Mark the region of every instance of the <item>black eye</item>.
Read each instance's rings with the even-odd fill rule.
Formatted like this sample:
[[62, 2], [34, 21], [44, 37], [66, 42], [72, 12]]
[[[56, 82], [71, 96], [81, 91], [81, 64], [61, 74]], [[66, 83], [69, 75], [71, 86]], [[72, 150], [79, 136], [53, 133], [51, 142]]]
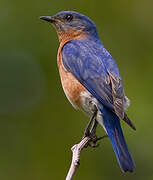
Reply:
[[63, 18], [67, 21], [70, 22], [73, 18], [74, 17], [70, 14], [68, 14]]

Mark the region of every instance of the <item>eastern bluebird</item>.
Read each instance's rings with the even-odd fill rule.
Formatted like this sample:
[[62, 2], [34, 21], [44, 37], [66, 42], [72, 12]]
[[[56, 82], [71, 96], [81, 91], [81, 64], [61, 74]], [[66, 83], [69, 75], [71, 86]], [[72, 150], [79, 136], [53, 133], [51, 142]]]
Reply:
[[62, 11], [53, 16], [44, 16], [40, 17], [40, 18], [53, 24], [57, 32], [59, 38], [60, 44], [58, 51], [57, 59], [58, 65], [62, 86], [67, 97], [71, 104], [77, 109], [79, 109], [91, 116], [96, 113], [95, 118], [98, 123], [103, 127], [107, 134], [111, 142], [119, 164], [121, 169], [125, 172], [133, 172], [134, 167], [134, 163], [130, 154], [124, 138], [120, 123], [121, 118], [135, 130], [134, 126], [126, 114], [125, 111], [129, 104], [129, 100], [125, 95], [122, 80], [118, 68], [113, 58], [105, 48], [99, 38], [96, 28], [95, 23], [86, 16], [76, 12], [72, 11]]

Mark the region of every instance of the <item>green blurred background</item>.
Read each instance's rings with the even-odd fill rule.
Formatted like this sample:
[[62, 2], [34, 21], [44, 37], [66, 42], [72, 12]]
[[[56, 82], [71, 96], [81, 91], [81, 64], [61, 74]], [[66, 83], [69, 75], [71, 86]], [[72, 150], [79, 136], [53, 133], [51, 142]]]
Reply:
[[[59, 44], [56, 33], [52, 26], [40, 20], [38, 16], [45, 15], [53, 15], [59, 11], [64, 10], [75, 10], [87, 15], [94, 20], [97, 26], [99, 34], [105, 47], [111, 52], [117, 63], [124, 81], [125, 89], [126, 93], [131, 100], [131, 106], [128, 111], [129, 116], [133, 121], [137, 128], [136, 132], [132, 131], [128, 126], [122, 123], [127, 142], [130, 150], [135, 160], [136, 168], [134, 174], [123, 174], [120, 169], [117, 162], [109, 140], [104, 140], [97, 149], [88, 148], [83, 151], [81, 157], [81, 165], [74, 179], [85, 180], [95, 180], [126, 179], [153, 180], [153, 118], [153, 34], [153, 1], [145, 0], [108, 0], [99, 0], [95, 1], [87, 0], [68, 1], [56, 0], [57, 1], [49, 0], [40, 1], [32, 0], [27, 1], [15, 0], [1, 0], [0, 3], [0, 179], [3, 180], [61, 180], [65, 177], [69, 167], [71, 159], [71, 146], [79, 141], [82, 135], [88, 119], [85, 115], [74, 110], [64, 95], [60, 82], [56, 60], [56, 55]], [[98, 131], [99, 136], [105, 134], [101, 127]]]

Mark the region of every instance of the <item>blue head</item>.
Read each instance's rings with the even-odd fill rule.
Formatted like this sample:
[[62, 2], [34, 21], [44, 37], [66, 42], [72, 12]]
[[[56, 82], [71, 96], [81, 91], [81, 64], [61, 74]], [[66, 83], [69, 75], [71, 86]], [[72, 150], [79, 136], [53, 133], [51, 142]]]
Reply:
[[96, 27], [93, 21], [86, 16], [77, 12], [73, 11], [62, 11], [53, 16], [44, 16], [40, 17], [40, 18], [49, 22], [53, 24], [56, 29], [57, 32], [59, 36], [59, 39], [63, 38], [63, 34], [65, 36], [74, 36], [76, 37], [81, 35], [82, 34], [86, 35], [87, 36], [91, 36], [98, 37]]

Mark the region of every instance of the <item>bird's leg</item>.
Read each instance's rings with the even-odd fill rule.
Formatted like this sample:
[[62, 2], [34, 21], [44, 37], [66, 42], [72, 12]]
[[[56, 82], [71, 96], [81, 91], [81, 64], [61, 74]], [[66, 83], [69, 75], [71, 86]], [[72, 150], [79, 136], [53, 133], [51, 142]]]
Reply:
[[88, 143], [86, 147], [88, 146], [88, 145], [92, 147], [96, 147], [100, 145], [95, 143], [97, 143], [97, 141], [98, 141], [105, 138], [106, 137], [108, 137], [108, 135], [105, 135], [101, 137], [97, 137], [96, 134], [96, 130], [98, 123], [96, 119], [97, 111], [98, 111], [96, 107], [95, 110], [88, 123], [86, 128], [85, 129], [83, 138], [88, 136], [89, 137], [91, 138], [90, 142]]
[[92, 143], [88, 143], [89, 146], [93, 147], [97, 147], [100, 145], [95, 143], [99, 142], [98, 141], [107, 137], [109, 136], [107, 135], [105, 135], [101, 137], [97, 137], [96, 134], [96, 130], [98, 123], [96, 119], [95, 117], [94, 122], [91, 128], [90, 133], [91, 141], [90, 142]]
[[[84, 131], [84, 134], [83, 138], [89, 136], [90, 136], [91, 132], [90, 127], [92, 130], [93, 132], [93, 126], [94, 126], [93, 124], [92, 129], [91, 126], [94, 120], [96, 121], [94, 122], [97, 122], [95, 119], [95, 118], [97, 114], [97, 107], [90, 119], [87, 125], [87, 126]], [[96, 126], [97, 126], [97, 125], [96, 124]], [[95, 123], [94, 123], [94, 124], [95, 124]]]
[[88, 147], [89, 146], [94, 148], [99, 146], [99, 144], [97, 144], [98, 141], [105, 138], [106, 137], [108, 137], [108, 135], [105, 135], [101, 137], [97, 137], [96, 132], [96, 130], [98, 123], [96, 119], [97, 118], [95, 118], [91, 128], [89, 131], [89, 136], [91, 139], [87, 145], [84, 147]]
[[96, 130], [98, 123], [95, 117], [94, 122], [95, 123], [93, 123], [91, 128], [90, 131], [90, 136], [92, 136], [96, 135]]

